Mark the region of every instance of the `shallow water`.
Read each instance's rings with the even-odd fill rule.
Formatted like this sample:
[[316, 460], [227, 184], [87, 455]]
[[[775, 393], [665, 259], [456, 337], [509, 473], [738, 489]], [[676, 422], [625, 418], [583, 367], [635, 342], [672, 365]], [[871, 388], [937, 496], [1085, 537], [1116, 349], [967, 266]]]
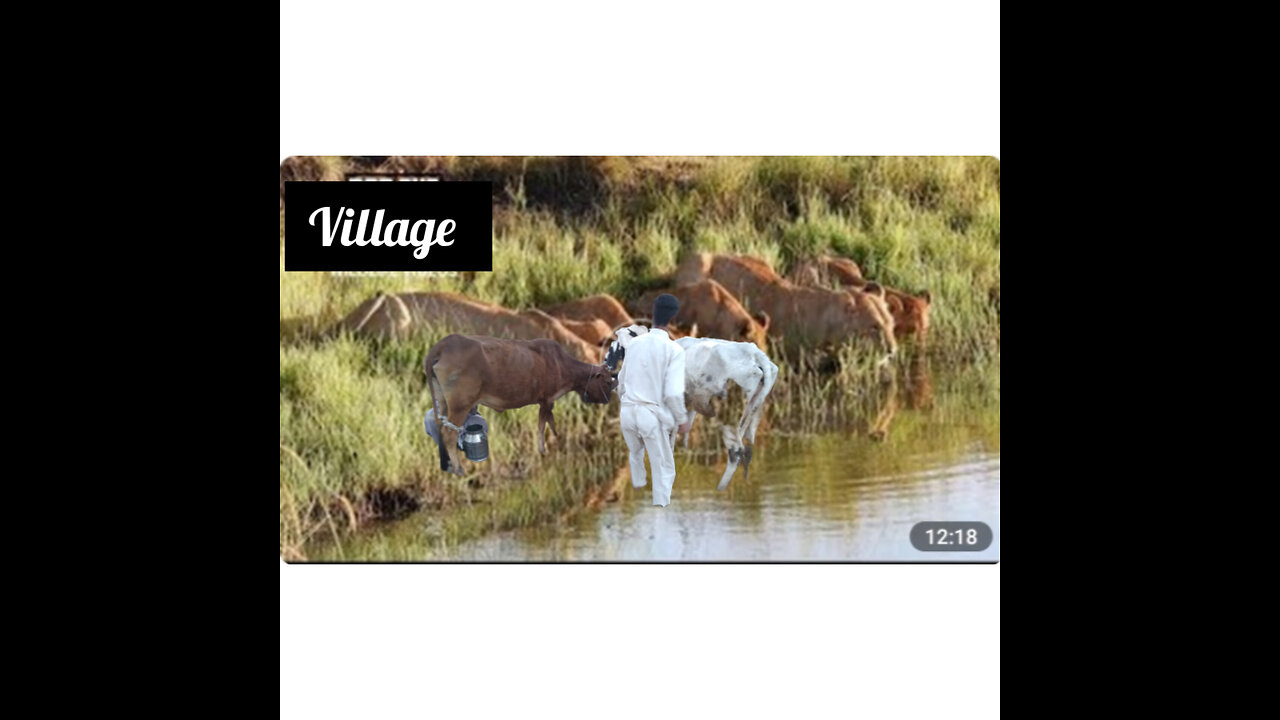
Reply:
[[[676, 450], [677, 474], [670, 507], [653, 508], [650, 487], [632, 488], [627, 470], [619, 468], [617, 499], [598, 510], [584, 511], [565, 523], [491, 534], [450, 548], [430, 539], [428, 518], [420, 514], [369, 531], [344, 543], [346, 558], [465, 561], [972, 561], [992, 562], [999, 559], [999, 365], [987, 369], [935, 373], [924, 382], [896, 384], [867, 407], [863, 420], [813, 435], [791, 434], [776, 426], [760, 429], [749, 479], [739, 471], [725, 492], [715, 490], [725, 462], [722, 451]], [[980, 552], [920, 552], [908, 540], [910, 528], [920, 521], [982, 521], [995, 533], [991, 546]]]

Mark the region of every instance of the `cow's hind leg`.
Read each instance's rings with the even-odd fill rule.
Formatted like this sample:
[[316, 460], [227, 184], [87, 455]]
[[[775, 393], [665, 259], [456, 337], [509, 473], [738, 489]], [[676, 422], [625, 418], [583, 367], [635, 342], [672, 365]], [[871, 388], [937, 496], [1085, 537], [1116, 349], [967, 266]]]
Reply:
[[[461, 464], [462, 454], [458, 447], [458, 440], [461, 432], [450, 428], [442, 427], [440, 432], [441, 438], [447, 447], [452, 459], [452, 470], [455, 475], [461, 476], [465, 474]], [[464, 409], [451, 411], [449, 415], [449, 422], [458, 427], [462, 427], [469, 412], [466, 408], [470, 405], [457, 404]]]
[[438, 447], [440, 459], [440, 469], [445, 472], [450, 472], [450, 460], [445, 447], [443, 437], [443, 431], [442, 429], [438, 431], [441, 436], [441, 442]]
[[744, 449], [733, 428], [725, 423], [722, 427], [722, 436], [727, 449], [728, 461], [726, 469], [718, 485], [718, 491], [726, 489], [744, 453]]
[[447, 395], [435, 372], [433, 367], [429, 375], [429, 387], [433, 401], [438, 435], [440, 439], [438, 446], [441, 471], [451, 472], [451, 464], [444, 435], [446, 429], [442, 420], [448, 417], [448, 408]]
[[549, 404], [542, 404], [539, 406], [538, 427], [538, 450], [540, 454], [545, 454], [545, 432], [547, 425], [551, 426], [552, 432], [558, 436], [554, 426], [554, 418], [552, 412], [552, 406]]
[[752, 457], [753, 450], [753, 446], [744, 444], [744, 430], [749, 426], [751, 410], [744, 410], [744, 413], [737, 427], [737, 432], [736, 439], [740, 449], [739, 454], [740, 461], [744, 472], [744, 481], [749, 477], [749, 468]]
[[[735, 439], [738, 450], [740, 463], [744, 471], [744, 481], [748, 476], [753, 447], [744, 444], [744, 431], [748, 423], [748, 411], [744, 410], [744, 414], [735, 428]], [[729, 430], [726, 424], [726, 432]], [[727, 481], [723, 484], [727, 485]]]

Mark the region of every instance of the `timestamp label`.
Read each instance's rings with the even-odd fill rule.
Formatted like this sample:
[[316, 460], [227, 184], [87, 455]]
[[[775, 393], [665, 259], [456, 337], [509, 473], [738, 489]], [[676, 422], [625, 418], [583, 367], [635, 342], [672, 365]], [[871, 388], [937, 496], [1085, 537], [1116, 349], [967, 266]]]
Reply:
[[910, 531], [910, 541], [917, 550], [924, 552], [975, 552], [985, 550], [992, 544], [993, 532], [986, 523], [974, 521], [927, 521], [915, 524]]

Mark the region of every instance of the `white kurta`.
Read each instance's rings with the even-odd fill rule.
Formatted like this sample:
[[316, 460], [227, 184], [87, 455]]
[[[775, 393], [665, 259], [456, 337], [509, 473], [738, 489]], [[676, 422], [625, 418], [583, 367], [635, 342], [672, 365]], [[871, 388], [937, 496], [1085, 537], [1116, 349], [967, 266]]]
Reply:
[[646, 481], [644, 458], [647, 449], [653, 473], [653, 505], [668, 506], [675, 477], [675, 469], [671, 438], [678, 419], [684, 420], [685, 359], [683, 349], [669, 338], [664, 330], [658, 329], [631, 340], [627, 345], [617, 390], [621, 402], [620, 418], [621, 430], [628, 446], [631, 476], [634, 487], [643, 487]]

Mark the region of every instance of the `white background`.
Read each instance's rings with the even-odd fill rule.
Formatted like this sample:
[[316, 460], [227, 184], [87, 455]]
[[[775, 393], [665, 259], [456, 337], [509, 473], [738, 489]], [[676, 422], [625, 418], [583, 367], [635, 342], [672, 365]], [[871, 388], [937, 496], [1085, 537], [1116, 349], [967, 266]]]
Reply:
[[[558, 566], [290, 566], [280, 563], [281, 718], [638, 717], [744, 717], [991, 718], [999, 715], [999, 566], [814, 565]], [[999, 2], [700, 3], [688, 1], [632, 4], [589, 2], [378, 3], [281, 2], [281, 159], [290, 155], [425, 154], [976, 154], [1000, 156]]]

